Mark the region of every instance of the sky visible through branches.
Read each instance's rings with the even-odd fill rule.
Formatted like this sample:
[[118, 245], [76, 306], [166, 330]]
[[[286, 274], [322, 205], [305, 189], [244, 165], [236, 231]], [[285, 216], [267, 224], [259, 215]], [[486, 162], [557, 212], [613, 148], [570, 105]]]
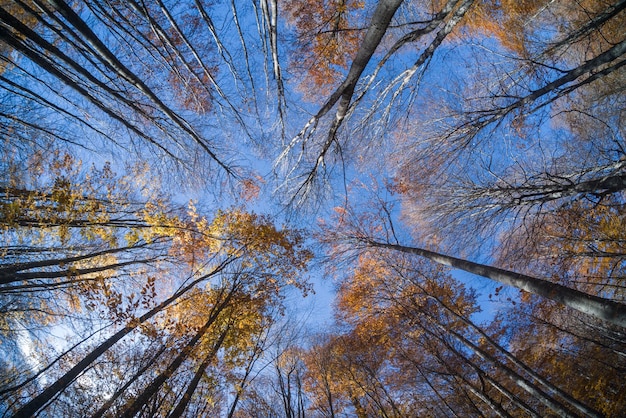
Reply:
[[625, 213], [626, 1], [622, 0], [428, 0], [183, 0], [9, 0], [0, 2], [0, 344], [0, 416], [209, 417], [619, 416], [626, 407], [626, 217]]

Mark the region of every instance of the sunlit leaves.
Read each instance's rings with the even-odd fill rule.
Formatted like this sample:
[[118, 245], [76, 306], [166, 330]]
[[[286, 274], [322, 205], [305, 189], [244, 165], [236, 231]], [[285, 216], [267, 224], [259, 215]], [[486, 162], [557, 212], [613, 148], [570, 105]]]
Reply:
[[466, 327], [449, 314], [448, 308], [462, 316], [469, 315], [476, 311], [474, 296], [437, 267], [433, 267], [423, 262], [411, 263], [408, 259], [396, 258], [389, 254], [379, 257], [374, 252], [362, 254], [352, 272], [341, 279], [336, 307], [336, 316], [343, 333], [321, 341], [310, 349], [305, 360], [309, 371], [306, 380], [312, 394], [315, 409], [327, 411], [331, 406], [340, 411], [350, 411], [357, 415], [401, 415], [430, 410], [426, 405], [437, 395], [437, 391], [448, 392], [450, 388], [427, 386], [437, 380], [438, 356], [448, 355], [445, 343], [437, 342], [433, 336], [441, 335], [439, 327], [459, 331]]

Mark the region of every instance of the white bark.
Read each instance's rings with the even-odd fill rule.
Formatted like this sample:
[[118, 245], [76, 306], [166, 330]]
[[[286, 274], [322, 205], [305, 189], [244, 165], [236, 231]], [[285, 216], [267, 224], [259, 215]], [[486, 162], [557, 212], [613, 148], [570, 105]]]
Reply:
[[418, 248], [385, 243], [363, 239], [362, 242], [371, 247], [381, 248], [413, 254], [427, 258], [437, 263], [466, 271], [552, 300], [584, 313], [604, 320], [618, 326], [626, 328], [626, 305], [596, 296], [587, 294], [571, 288], [545, 280], [510, 271], [465, 260]]

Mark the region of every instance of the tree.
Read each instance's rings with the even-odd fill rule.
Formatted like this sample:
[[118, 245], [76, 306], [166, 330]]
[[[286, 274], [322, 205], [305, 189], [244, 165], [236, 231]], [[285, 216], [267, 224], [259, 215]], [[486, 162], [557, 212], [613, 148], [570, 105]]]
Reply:
[[[2, 340], [23, 339], [27, 341], [41, 338], [51, 329], [61, 327], [76, 332], [76, 340], [84, 342], [106, 327], [101, 322], [121, 324], [133, 317], [138, 309], [152, 306], [156, 295], [157, 282], [155, 272], [172, 266], [173, 259], [168, 252], [177, 244], [171, 233], [157, 232], [154, 222], [160, 212], [162, 222], [167, 219], [174, 227], [176, 207], [168, 215], [161, 211], [169, 203], [154, 193], [149, 197], [140, 195], [150, 189], [139, 189], [142, 173], [138, 167], [125, 176], [116, 176], [107, 163], [101, 168], [82, 169], [79, 161], [68, 154], [52, 152], [50, 156], [33, 155], [30, 166], [22, 167], [14, 163], [8, 178], [3, 178], [4, 186], [0, 200], [0, 235], [3, 245], [0, 267], [0, 289], [2, 332]], [[45, 345], [51, 357], [42, 359], [41, 368], [26, 364], [16, 370], [9, 388], [31, 383], [67, 354], [56, 356], [55, 352], [65, 350]]]
[[[600, 225], [617, 225], [623, 196], [621, 122], [616, 110], [623, 101], [623, 34], [614, 29], [624, 21], [622, 2], [571, 5], [548, 2], [501, 2], [490, 9], [472, 8], [473, 17], [485, 12], [489, 19], [473, 19], [468, 29], [494, 34], [507, 50], [485, 43], [480, 46], [486, 55], [493, 51], [503, 58], [479, 68], [472, 78], [463, 70], [458, 73], [456, 90], [439, 97], [448, 102], [438, 120], [429, 113], [412, 132], [420, 139], [401, 146], [409, 157], [395, 176], [394, 191], [400, 192], [406, 217], [419, 240], [431, 239], [427, 248], [440, 248], [439, 253], [469, 252], [473, 256], [491, 254], [497, 266], [534, 276], [543, 276], [554, 282], [585, 293], [622, 302], [619, 277], [622, 261], [618, 235], [608, 240]], [[539, 28], [547, 24], [555, 30], [549, 34], [543, 33]], [[524, 26], [523, 31], [505, 31], [510, 25]], [[469, 68], [480, 61], [464, 59]], [[596, 249], [593, 239], [600, 239], [599, 247], [609, 250]], [[550, 10], [561, 12], [557, 18]]]
[[[92, 57], [104, 67], [95, 67], [111, 73], [116, 79], [131, 86], [148, 100], [156, 110], [160, 111], [182, 132], [191, 138], [223, 169], [230, 173], [230, 168], [218, 158], [205, 139], [168, 105], [134, 72], [121, 61], [99, 38], [89, 27], [85, 21], [64, 1], [56, 1], [51, 4], [52, 8], [40, 4], [43, 13], [39, 14], [25, 4], [21, 5], [43, 23], [44, 16], [60, 22], [57, 12], [75, 32], [75, 40], [91, 51]], [[75, 72], [132, 109], [150, 120], [152, 116], [122, 97], [60, 49], [44, 39], [5, 10], [1, 8], [0, 16], [12, 30], [2, 29], [3, 36], [8, 44], [16, 50], [21, 52], [61, 81], [78, 92], [106, 113], [152, 143], [151, 138], [129, 123], [119, 114], [112, 111], [59, 68], [59, 64], [65, 64]], [[39, 51], [24, 42], [24, 38], [29, 39]], [[56, 57], [55, 61], [50, 60], [50, 56]], [[166, 150], [162, 145], [157, 144], [161, 149]]]
[[285, 312], [284, 316], [276, 320], [272, 328], [259, 340], [258, 349], [258, 357], [248, 365], [242, 375], [236, 397], [228, 412], [228, 417], [277, 417], [286, 416], [294, 418], [307, 417], [309, 404], [308, 395], [304, 387], [304, 375], [306, 370], [303, 359], [304, 353], [302, 346], [303, 338], [307, 338], [306, 324], [301, 317], [301, 312], [292, 309]]
[[[141, 190], [131, 190], [131, 177], [136, 181], [140, 179], [140, 170], [131, 170], [127, 176], [116, 176], [108, 163], [101, 170], [95, 167], [82, 171], [80, 162], [68, 154], [60, 154], [19, 176], [7, 179], [8, 186], [2, 189], [1, 212], [2, 237], [5, 247], [0, 270], [1, 293], [44, 292], [73, 287], [76, 291], [84, 293], [102, 291], [106, 281], [110, 284], [120, 277], [127, 277], [140, 270], [149, 271], [155, 264], [168, 262], [168, 251], [175, 243], [172, 233], [177, 225], [176, 211], [181, 209], [172, 207], [169, 214], [161, 212], [168, 203], [165, 198], [154, 195], [147, 198], [139, 196]], [[172, 228], [166, 234], [168, 222]]]
[[[622, 205], [616, 198], [604, 200], [600, 205], [590, 205], [585, 202], [576, 202], [527, 224], [526, 232], [519, 231], [510, 238], [507, 246], [502, 248], [498, 255], [501, 264], [507, 264], [521, 271], [533, 271], [554, 276], [559, 282], [589, 293], [604, 295], [618, 301], [623, 301], [623, 288], [620, 282], [623, 277], [623, 257], [621, 232], [622, 212]], [[523, 266], [515, 262], [516, 258], [534, 260]]]
[[[313, 191], [316, 179], [324, 177], [329, 152], [333, 147], [342, 158], [344, 149], [347, 144], [339, 140], [337, 136], [339, 130], [360, 103], [380, 71], [390, 59], [400, 51], [405, 45], [419, 41], [436, 31], [435, 37], [418, 57], [414, 65], [403, 74], [398, 75], [391, 83], [390, 91], [399, 82], [401, 90], [420, 67], [425, 67], [436, 50], [464, 16], [472, 2], [451, 0], [443, 5], [438, 13], [433, 14], [429, 20], [408, 21], [407, 27], [418, 26], [402, 36], [393, 36], [394, 42], [386, 55], [380, 59], [368, 81], [363, 87], [363, 91], [355, 95], [356, 87], [388, 29], [396, 12], [400, 7], [401, 1], [379, 1], [371, 15], [367, 30], [343, 81], [325, 100], [318, 111], [291, 140], [284, 149], [276, 161], [281, 164], [289, 158], [290, 154], [295, 153], [294, 161], [298, 162], [297, 166], [288, 165], [288, 176], [283, 186], [291, 203], [302, 204]], [[317, 129], [322, 120], [336, 106], [336, 113], [326, 125], [320, 139], [316, 137]], [[389, 91], [384, 90], [385, 97]]]
[[[365, 31], [357, 26], [358, 16], [353, 15], [365, 6], [363, 2], [353, 0], [343, 1], [311, 2], [307, 1], [297, 2], [291, 7], [281, 8], [287, 19], [295, 25], [297, 49], [306, 55], [291, 63], [291, 67], [306, 74], [302, 80], [312, 85], [303, 85], [301, 89], [305, 95], [309, 94], [313, 91], [329, 94], [332, 87], [341, 76], [339, 69], [347, 70], [349, 59], [353, 59], [352, 51], [356, 50]], [[312, 101], [317, 98], [312, 96]]]
[[[377, 219], [370, 214], [362, 214], [359, 220], [354, 213], [341, 209], [336, 219], [336, 224], [331, 229], [322, 224], [321, 238], [333, 246], [337, 257], [345, 256], [345, 252], [353, 253], [366, 248], [379, 249], [389, 253], [399, 252], [406, 253], [426, 258], [436, 263], [466, 271], [546, 298], [621, 327], [626, 324], [626, 308], [624, 304], [612, 300], [585, 293], [575, 289], [543, 279], [538, 279], [531, 276], [454, 257], [422, 248], [401, 245], [376, 237], [384, 227], [394, 232], [394, 228], [391, 219]], [[397, 239], [394, 234], [390, 239]]]
[[[623, 403], [619, 379], [615, 380], [614, 375], [621, 373], [624, 367], [623, 357], [620, 353], [623, 342], [618, 332], [608, 330], [599, 323], [582, 318], [578, 315], [568, 315], [553, 304], [533, 300], [512, 307], [505, 320], [506, 325], [519, 326], [520, 330], [515, 333], [509, 349], [520, 359], [528, 364], [540, 364], [546, 375], [555, 383], [581, 401], [594, 406], [599, 413], [608, 417], [615, 413], [612, 408]], [[525, 332], [538, 332], [542, 337], [540, 341]], [[590, 390], [594, 393], [603, 393], [601, 398], [591, 399]], [[590, 382], [580, 376], [592, 377]], [[571, 376], [564, 379], [569, 373], [563, 370], [571, 371]]]
[[[222, 311], [230, 302], [234, 288], [230, 291], [226, 291], [213, 305], [206, 322], [181, 349], [179, 353], [169, 365], [156, 377], [150, 382], [125, 410], [122, 416], [127, 417], [132, 417], [136, 415], [160, 389], [168, 379], [192, 354], [195, 345], [199, 343], [205, 336], [210, 327], [214, 324], [218, 316]], [[172, 410], [170, 416], [180, 416], [184, 411], [192, 396], [196, 389], [202, 375], [208, 366], [215, 358], [218, 351], [221, 347], [232, 323], [228, 321], [225, 329], [221, 332], [206, 356], [202, 361], [197, 371], [180, 401]]]
[[[494, 227], [513, 222], [514, 226], [541, 213], [548, 212], [572, 200], [597, 199], [622, 192], [621, 177], [623, 149], [620, 143], [620, 122], [615, 110], [623, 100], [623, 59], [623, 38], [614, 26], [623, 23], [623, 3], [610, 4], [606, 3], [572, 5], [555, 2], [499, 2], [472, 9], [470, 29], [495, 34], [511, 51], [500, 51], [490, 45], [479, 45], [487, 57], [492, 52], [503, 57], [497, 62], [475, 66], [476, 59], [465, 59], [462, 63], [476, 70], [471, 78], [464, 72], [456, 72], [457, 92], [434, 96], [449, 104], [442, 106], [439, 116], [430, 113], [415, 130], [421, 144], [411, 141], [414, 148], [397, 176], [399, 188], [408, 198], [405, 204], [442, 229], [459, 225], [457, 231], [481, 228], [490, 236]], [[541, 31], [547, 24], [555, 29], [550, 35]], [[511, 24], [525, 29], [518, 31], [506, 30]], [[558, 19], [552, 12], [558, 10]]]

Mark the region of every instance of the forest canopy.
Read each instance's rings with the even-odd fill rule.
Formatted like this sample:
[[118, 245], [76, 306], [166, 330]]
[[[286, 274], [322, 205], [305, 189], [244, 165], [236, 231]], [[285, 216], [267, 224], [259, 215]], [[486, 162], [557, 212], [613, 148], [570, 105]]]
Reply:
[[403, 0], [181, 0], [0, 0], [0, 352], [0, 416], [5, 417], [435, 417], [618, 417], [626, 408], [626, 113], [626, 0]]

